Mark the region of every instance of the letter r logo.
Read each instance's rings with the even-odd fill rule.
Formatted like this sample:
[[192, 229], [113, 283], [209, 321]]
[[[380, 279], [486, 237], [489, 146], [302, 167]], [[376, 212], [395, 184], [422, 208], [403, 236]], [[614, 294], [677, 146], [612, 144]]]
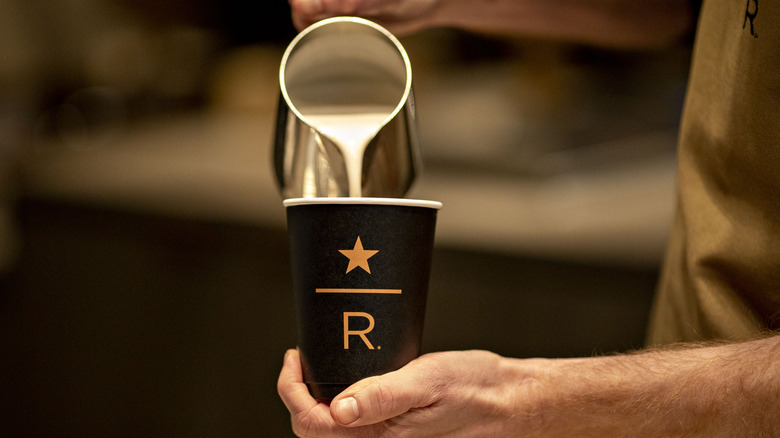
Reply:
[[[369, 349], [374, 350], [373, 346], [365, 335], [373, 330], [375, 323], [373, 316], [364, 312], [343, 312], [344, 340], [344, 349], [349, 349], [349, 335], [358, 335], [363, 341]], [[364, 330], [359, 330], [351, 331], [349, 328], [349, 317], [361, 317], [366, 318], [369, 322], [368, 328]]]

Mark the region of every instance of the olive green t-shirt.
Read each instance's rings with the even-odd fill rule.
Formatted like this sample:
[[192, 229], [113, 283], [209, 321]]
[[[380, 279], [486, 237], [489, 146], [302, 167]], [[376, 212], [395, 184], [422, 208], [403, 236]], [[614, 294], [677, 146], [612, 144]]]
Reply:
[[651, 320], [648, 341], [651, 345], [714, 339], [740, 340], [764, 331], [780, 329], [780, 0], [705, 0], [702, 6], [681, 128], [678, 157], [678, 207]]

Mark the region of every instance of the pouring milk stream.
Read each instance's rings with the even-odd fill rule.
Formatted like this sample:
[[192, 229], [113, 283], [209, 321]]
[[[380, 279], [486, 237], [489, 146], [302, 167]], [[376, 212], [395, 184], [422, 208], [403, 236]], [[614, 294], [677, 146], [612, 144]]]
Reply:
[[305, 116], [314, 129], [332, 141], [342, 154], [346, 170], [350, 197], [362, 197], [362, 170], [365, 151], [370, 142], [376, 135], [393, 111], [392, 107], [386, 108], [378, 107], [352, 113], [318, 114], [309, 114]]

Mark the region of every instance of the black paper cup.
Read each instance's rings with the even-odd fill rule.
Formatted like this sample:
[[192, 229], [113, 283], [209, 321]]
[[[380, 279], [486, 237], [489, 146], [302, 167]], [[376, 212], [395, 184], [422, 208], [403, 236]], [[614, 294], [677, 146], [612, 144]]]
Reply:
[[332, 198], [299, 198], [285, 200], [290, 243], [294, 293], [296, 302], [298, 339], [304, 381], [313, 397], [320, 401], [329, 401], [346, 388], [360, 379], [389, 372], [400, 368], [420, 354], [436, 218], [440, 203], [434, 201], [382, 198]]

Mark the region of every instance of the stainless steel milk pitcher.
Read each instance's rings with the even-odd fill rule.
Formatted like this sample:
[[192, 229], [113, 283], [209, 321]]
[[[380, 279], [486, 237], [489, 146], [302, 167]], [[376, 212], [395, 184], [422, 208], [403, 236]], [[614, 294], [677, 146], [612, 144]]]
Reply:
[[274, 168], [283, 198], [360, 196], [377, 197], [402, 197], [408, 191], [420, 166], [418, 139], [410, 62], [402, 45], [390, 32], [373, 22], [355, 17], [335, 17], [315, 23], [297, 35], [284, 52], [280, 68], [280, 95], [276, 124], [274, 152]]

